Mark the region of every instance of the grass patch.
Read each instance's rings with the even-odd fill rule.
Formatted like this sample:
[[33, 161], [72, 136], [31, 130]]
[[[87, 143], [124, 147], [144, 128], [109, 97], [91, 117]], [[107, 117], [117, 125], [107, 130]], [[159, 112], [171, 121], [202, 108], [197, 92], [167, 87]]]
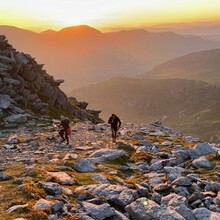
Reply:
[[26, 167], [22, 164], [20, 163], [16, 163], [14, 164], [10, 164], [4, 172], [4, 174], [8, 175], [9, 176], [16, 177], [20, 177], [20, 176], [23, 172], [25, 168]]
[[90, 177], [92, 174], [93, 173], [77, 173], [77, 176], [75, 185], [78, 186], [89, 185], [93, 184], [97, 184], [99, 182], [97, 182]]

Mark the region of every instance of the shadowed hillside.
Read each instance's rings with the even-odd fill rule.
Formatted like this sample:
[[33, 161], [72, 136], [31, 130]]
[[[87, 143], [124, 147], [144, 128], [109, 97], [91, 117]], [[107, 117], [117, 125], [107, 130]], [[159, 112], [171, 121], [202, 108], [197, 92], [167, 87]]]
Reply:
[[162, 79], [175, 78], [192, 79], [197, 80], [201, 80], [212, 83], [220, 83], [220, 49], [216, 49], [212, 50], [204, 51], [194, 53], [184, 56], [173, 59], [162, 64], [156, 67], [151, 71], [142, 75], [145, 78]]
[[68, 92], [77, 87], [105, 80], [117, 76], [126, 76], [144, 73], [150, 68], [172, 58], [201, 50], [217, 48], [220, 44], [209, 41], [206, 41], [199, 37], [178, 35], [171, 32], [166, 32], [154, 33], [143, 30], [125, 31], [110, 33], [104, 33], [85, 25], [65, 28], [59, 31], [48, 30], [38, 34], [33, 32], [12, 27], [6, 26], [0, 26], [0, 33], [6, 35], [9, 40], [17, 48], [36, 57], [38, 63], [46, 63], [46, 69], [53, 74], [54, 77], [64, 79], [65, 83], [61, 86], [64, 91]]
[[218, 110], [220, 105], [220, 87], [216, 86], [200, 81], [178, 79], [168, 80], [153, 80], [141, 79], [115, 78], [104, 82], [81, 88], [72, 92], [76, 97], [90, 102], [92, 107], [103, 110], [102, 117], [106, 120], [110, 114], [114, 112], [120, 116], [125, 122], [135, 122], [139, 123], [146, 122], [150, 122], [156, 120], [164, 120], [164, 123], [187, 133], [191, 133], [199, 136], [203, 135], [203, 138], [209, 138], [216, 134], [219, 138], [220, 119], [220, 115]]

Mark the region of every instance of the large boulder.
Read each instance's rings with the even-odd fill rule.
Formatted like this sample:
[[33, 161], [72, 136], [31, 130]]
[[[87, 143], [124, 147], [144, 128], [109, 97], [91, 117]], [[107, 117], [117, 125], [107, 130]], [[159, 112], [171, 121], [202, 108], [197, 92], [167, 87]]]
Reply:
[[28, 119], [28, 118], [27, 114], [14, 114], [9, 116], [5, 118], [4, 117], [4, 122], [10, 123], [14, 123], [19, 124], [26, 123]]
[[9, 95], [0, 95], [0, 109], [8, 109], [10, 105], [10, 104], [14, 102], [10, 97]]
[[74, 165], [74, 169], [79, 172], [94, 172], [96, 169], [96, 167], [94, 166], [92, 161], [87, 159], [82, 159], [80, 160], [76, 163]]
[[73, 178], [68, 175], [67, 173], [63, 172], [48, 172], [47, 174], [51, 177], [57, 182], [64, 185], [71, 185], [75, 183], [73, 182], [75, 182]]
[[192, 161], [192, 165], [196, 167], [197, 168], [210, 168], [211, 166], [210, 161], [209, 163], [209, 159], [208, 161], [204, 156], [200, 157], [199, 158]]
[[101, 205], [96, 205], [91, 203], [85, 202], [82, 203], [82, 204], [85, 210], [93, 219], [98, 220], [102, 220], [109, 217], [113, 216], [115, 214], [115, 210], [114, 209], [110, 207], [110, 205], [106, 203]]
[[123, 156], [127, 154], [126, 153], [124, 150], [119, 150], [105, 149], [101, 149], [99, 150], [98, 150], [93, 153], [89, 156], [90, 159], [97, 162], [102, 162], [110, 160], [113, 160]]
[[125, 207], [125, 209], [129, 214], [131, 217], [131, 219], [152, 220], [185, 220], [185, 218], [183, 217], [178, 213], [174, 210], [168, 207], [164, 206], [160, 206], [156, 203], [153, 201], [143, 197], [143, 198], [138, 199], [134, 202]]

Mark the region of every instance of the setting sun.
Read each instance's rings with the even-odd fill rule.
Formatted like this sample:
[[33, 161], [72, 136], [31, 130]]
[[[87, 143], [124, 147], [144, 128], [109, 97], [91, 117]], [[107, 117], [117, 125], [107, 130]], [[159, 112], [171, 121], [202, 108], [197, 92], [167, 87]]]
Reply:
[[66, 26], [85, 24], [99, 28], [114, 27], [137, 27], [149, 25], [169, 23], [188, 22], [196, 22], [200, 21], [204, 22], [209, 21], [219, 21], [220, 19], [219, 11], [220, 7], [220, 1], [216, 0], [209, 1], [207, 0], [199, 1], [201, 0], [156, 0], [152, 1], [140, 0], [133, 1], [123, 0], [114, 0], [110, 1], [104, 0], [82, 0], [52, 0], [40, 0], [36, 1], [22, 0], [19, 1], [13, 0], [1, 2], [0, 14], [1, 12], [0, 24], [9, 25], [40, 31], [48, 28], [55, 29], [59, 29]]

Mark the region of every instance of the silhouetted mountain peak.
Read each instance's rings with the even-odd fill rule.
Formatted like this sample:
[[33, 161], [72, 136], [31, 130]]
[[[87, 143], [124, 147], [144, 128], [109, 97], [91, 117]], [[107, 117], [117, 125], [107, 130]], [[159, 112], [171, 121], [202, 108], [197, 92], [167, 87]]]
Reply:
[[81, 35], [79, 36], [86, 35], [99, 35], [102, 33], [96, 29], [86, 25], [79, 25], [77, 26], [71, 26], [64, 28], [59, 31], [60, 34], [69, 35]]

